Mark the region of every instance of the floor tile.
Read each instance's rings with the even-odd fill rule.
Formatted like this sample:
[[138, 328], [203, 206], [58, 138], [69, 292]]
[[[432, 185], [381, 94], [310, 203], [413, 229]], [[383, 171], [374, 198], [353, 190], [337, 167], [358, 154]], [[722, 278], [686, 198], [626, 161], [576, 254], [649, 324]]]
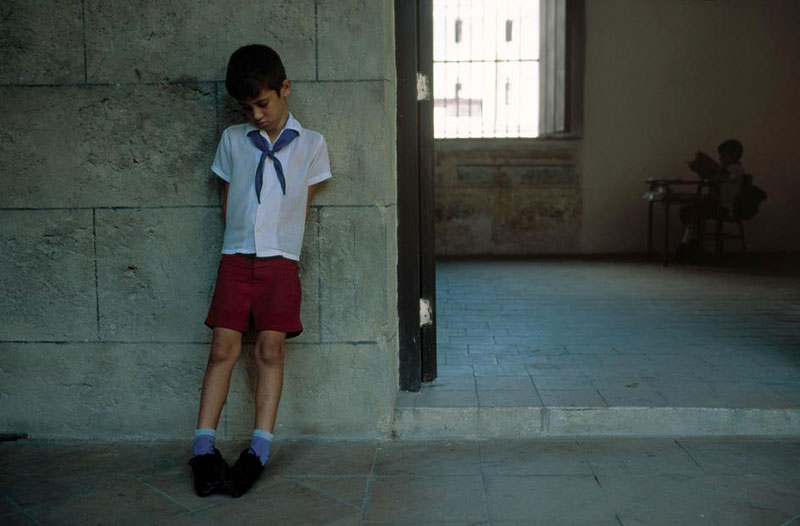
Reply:
[[514, 364], [506, 364], [504, 365], [474, 365], [473, 368], [475, 372], [475, 376], [527, 376], [529, 374], [525, 368]]
[[14, 514], [0, 517], [1, 522], [5, 526], [30, 526], [38, 524], [25, 513], [19, 512]]
[[[736, 525], [773, 524], [780, 525], [793, 516], [783, 508], [790, 505], [785, 498], [769, 501], [748, 494], [746, 490], [753, 490], [746, 479], [739, 477], [725, 481], [704, 476], [667, 475], [654, 475], [599, 476], [600, 484], [608, 493], [618, 511], [623, 525], [728, 524]], [[734, 485], [742, 490], [734, 492], [726, 491], [724, 484]], [[796, 497], [799, 489], [790, 487], [784, 492]], [[771, 488], [780, 487], [773, 482]]]
[[414, 442], [389, 443], [379, 446], [375, 470], [376, 475], [434, 476], [439, 475], [481, 475], [478, 450], [479, 446], [478, 442], [472, 441], [425, 441], [420, 443]]
[[21, 507], [25, 508], [64, 501], [81, 497], [128, 480], [126, 475], [120, 475], [112, 473], [98, 473], [75, 471], [65, 475], [53, 473], [52, 465], [60, 465], [55, 461], [50, 466], [50, 474], [29, 474], [9, 470], [4, 472], [14, 475], [0, 476], [0, 490]]
[[150, 523], [149, 526], [215, 526], [221, 524], [208, 516], [204, 511], [194, 512], [189, 511], [169, 518]]
[[416, 407], [477, 407], [477, 395], [475, 389], [465, 390], [446, 390], [425, 389], [421, 390], [418, 398]]
[[462, 353], [455, 354], [451, 353], [445, 353], [445, 360], [448, 365], [483, 365], [496, 366], [497, 362], [496, 355], [493, 353], [480, 353], [476, 354]]
[[441, 376], [430, 382], [422, 382], [422, 389], [447, 390], [475, 390], [475, 378], [472, 376]]
[[254, 487], [244, 496], [238, 499], [230, 499], [225, 503], [196, 512], [198, 516], [224, 524], [264, 524], [267, 517], [270, 524], [358, 524], [357, 519], [361, 511], [339, 499], [324, 495], [319, 491], [286, 477], [274, 476], [259, 481], [258, 487]]
[[708, 383], [718, 395], [719, 403], [718, 407], [731, 407], [735, 408], [756, 407], [783, 408], [794, 407], [790, 400], [766, 385], [753, 383], [733, 382], [718, 382], [711, 380]]
[[580, 447], [595, 474], [600, 475], [635, 474], [687, 474], [694, 475], [703, 473], [701, 469], [674, 439], [596, 439], [596, 440], [579, 440]]
[[[532, 355], [561, 356], [569, 354], [563, 345], [553, 344], [548, 345], [544, 344], [537, 344], [533, 346], [528, 348], [524, 352]], [[524, 351], [520, 351], [521, 354]]]
[[479, 391], [498, 390], [535, 390], [534, 385], [529, 376], [482, 376], [476, 377], [477, 387]]
[[321, 495], [351, 507], [355, 510], [360, 510], [362, 506], [365, 494], [368, 477], [356, 476], [339, 477], [337, 476], [287, 476], [287, 478], [304, 487], [316, 491]]
[[480, 520], [452, 521], [427, 521], [425, 520], [409, 522], [401, 520], [394, 521], [362, 521], [361, 524], [365, 526], [457, 526], [490, 526], [490, 521]]
[[529, 406], [541, 406], [542, 402], [535, 390], [531, 389], [526, 389], [522, 390], [478, 390], [478, 407], [506, 407]]
[[[52, 476], [51, 462], [56, 461], [60, 464], [59, 476], [68, 477], [74, 473], [103, 472], [110, 463], [116, 465], [120, 474], [139, 475], [185, 467], [191, 454], [191, 438], [181, 441], [166, 441], [155, 443], [124, 442], [120, 443], [94, 443], [90, 450], [86, 450], [84, 441], [20, 441], [0, 444], [0, 466], [7, 467], [20, 474]], [[163, 448], [168, 444], [172, 448]]]
[[492, 345], [500, 342], [496, 342], [492, 336], [451, 336], [448, 340], [448, 344], [473, 344]]
[[522, 366], [532, 363], [536, 363], [536, 360], [532, 361], [530, 358], [514, 353], [507, 353], [499, 352], [494, 354], [497, 364], [501, 366], [505, 365], [509, 365]]
[[580, 520], [562, 520], [555, 518], [542, 521], [535, 520], [533, 521], [493, 521], [492, 526], [620, 526], [620, 523], [615, 516], [604, 519], [594, 519], [586, 521]]
[[777, 476], [800, 479], [800, 460], [786, 444], [774, 441], [687, 439], [677, 440], [706, 473], [720, 475], [750, 475]]
[[364, 519], [368, 521], [389, 521], [401, 519], [413, 524], [422, 521], [442, 521], [463, 522], [488, 520], [483, 483], [480, 475], [455, 475], [453, 476], [400, 476], [375, 478], [371, 486], [370, 497], [365, 510]]
[[564, 346], [569, 354], [574, 355], [588, 354], [603, 355], [614, 355], [618, 352], [609, 344], [597, 344], [589, 343], [581, 344], [575, 343], [571, 344], [567, 343]]
[[728, 498], [745, 504], [751, 512], [750, 516], [754, 517], [754, 523], [768, 521], [768, 515], [759, 518], [758, 514], [759, 510], [777, 510], [781, 515], [781, 521], [800, 515], [800, 481], [797, 477], [787, 478], [776, 476], [739, 476], [715, 475], [702, 478], [707, 494]]
[[368, 475], [371, 470], [377, 444], [356, 441], [350, 442], [345, 441], [329, 442], [303, 440], [301, 441], [292, 441], [282, 445], [272, 457], [267, 469], [273, 474], [290, 476], [307, 475]]
[[130, 479], [102, 489], [51, 504], [45, 504], [29, 510], [30, 515], [41, 524], [82, 525], [89, 523], [101, 523], [121, 525], [152, 522], [186, 512], [187, 510], [172, 500], [165, 497], [139, 481]]
[[141, 476], [138, 480], [171, 499], [184, 508], [192, 511], [225, 501], [231, 497], [225, 494], [215, 494], [205, 497], [198, 497], [193, 486], [193, 473], [189, 465], [184, 468], [152, 475]]
[[592, 476], [588, 475], [522, 476], [502, 476], [492, 475], [486, 477], [486, 486], [489, 511], [492, 521], [530, 521], [570, 523], [585, 522], [607, 522], [615, 517], [614, 506]]
[[577, 443], [573, 441], [511, 440], [491, 440], [480, 443], [480, 457], [483, 474], [489, 475], [591, 475], [592, 471]]
[[599, 394], [609, 406], [642, 407], [660, 407], [667, 406], [668, 402], [661, 393], [646, 384], [642, 382], [630, 382], [626, 383], [617, 382], [613, 383], [596, 383], [595, 385]]
[[17, 513], [22, 509], [19, 505], [6, 495], [0, 493], [0, 518]]
[[527, 346], [532, 343], [532, 338], [525, 336], [517, 336], [495, 335], [494, 338], [494, 342], [499, 345], [506, 345]]
[[574, 374], [566, 375], [559, 374], [555, 375], [551, 375], [539, 372], [538, 374], [533, 374], [532, 379], [538, 390], [559, 390], [564, 389], [595, 390], [594, 385], [588, 376]]
[[467, 376], [471, 377], [474, 376], [473, 365], [444, 365], [442, 366], [438, 366], [437, 370], [440, 377], [451, 376]]
[[540, 389], [538, 391], [543, 403], [547, 407], [605, 407], [606, 403], [596, 390], [591, 388], [583, 389]]
[[496, 353], [500, 352], [517, 354], [519, 349], [518, 345], [508, 344], [502, 345], [498, 344], [469, 344], [468, 349], [471, 354], [486, 353]]

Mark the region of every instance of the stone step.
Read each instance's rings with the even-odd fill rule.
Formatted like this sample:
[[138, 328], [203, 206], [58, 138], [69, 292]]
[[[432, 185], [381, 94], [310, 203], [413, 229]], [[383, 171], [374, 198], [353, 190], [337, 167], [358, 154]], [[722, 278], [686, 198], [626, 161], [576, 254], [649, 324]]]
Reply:
[[660, 437], [800, 437], [800, 408], [761, 409], [757, 408], [649, 407], [543, 407], [539, 406], [495, 407], [407, 407], [397, 406], [394, 413], [393, 434], [402, 439], [459, 438], [495, 438]]

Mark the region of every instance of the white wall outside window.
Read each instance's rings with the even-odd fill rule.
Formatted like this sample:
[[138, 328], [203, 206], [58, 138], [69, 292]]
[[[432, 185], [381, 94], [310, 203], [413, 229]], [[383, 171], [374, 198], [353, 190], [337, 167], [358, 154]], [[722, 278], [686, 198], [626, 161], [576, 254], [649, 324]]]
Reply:
[[539, 53], [540, 41], [539, 0], [434, 0], [434, 138], [506, 138], [537, 137], [539, 133]]

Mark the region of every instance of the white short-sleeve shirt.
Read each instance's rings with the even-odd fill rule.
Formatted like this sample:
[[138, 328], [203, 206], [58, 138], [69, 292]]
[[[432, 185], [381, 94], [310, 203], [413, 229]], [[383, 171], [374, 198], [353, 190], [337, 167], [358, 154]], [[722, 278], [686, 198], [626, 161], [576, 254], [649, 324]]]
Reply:
[[745, 173], [741, 164], [737, 162], [725, 167], [728, 177], [720, 184], [720, 204], [725, 207], [730, 211], [733, 211], [739, 196], [744, 178]]
[[[267, 157], [263, 169], [263, 182], [260, 204], [255, 194], [255, 174], [262, 152], [255, 146], [247, 135], [250, 131], [259, 129], [248, 123], [231, 126], [223, 131], [211, 169], [218, 176], [229, 183], [224, 237], [222, 254], [245, 253], [255, 253], [261, 257], [278, 255], [299, 261], [305, 226], [305, 217], [309, 186], [331, 178], [328, 152], [324, 136], [311, 130], [304, 129], [290, 112], [285, 128], [296, 130], [300, 134], [275, 154], [282, 166], [286, 184], [286, 194], [284, 195], [277, 177], [273, 161]], [[260, 131], [261, 135], [273, 146], [266, 132]]]

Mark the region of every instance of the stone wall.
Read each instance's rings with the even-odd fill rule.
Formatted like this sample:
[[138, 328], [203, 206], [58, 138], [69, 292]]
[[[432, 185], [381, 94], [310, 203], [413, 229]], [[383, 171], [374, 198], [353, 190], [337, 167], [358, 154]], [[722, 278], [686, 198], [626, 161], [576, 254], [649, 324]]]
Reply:
[[[397, 380], [395, 108], [393, 10], [391, 2], [375, 0], [212, 1], [208, 2], [137, 0], [11, 0], [0, 6], [0, 176], [4, 190], [0, 195], [0, 432], [22, 432], [34, 437], [116, 438], [187, 438], [194, 428], [211, 333], [202, 323], [213, 289], [223, 230], [217, 184], [209, 168], [221, 129], [244, 120], [223, 88], [226, 59], [240, 44], [268, 43], [281, 54], [294, 85], [290, 108], [301, 123], [326, 135], [334, 177], [317, 195], [308, 220], [301, 261], [304, 334], [288, 342], [284, 388], [276, 430], [279, 435], [369, 436], [388, 433]], [[244, 437], [251, 432], [255, 379], [250, 344], [236, 369], [219, 428], [219, 437]]]

